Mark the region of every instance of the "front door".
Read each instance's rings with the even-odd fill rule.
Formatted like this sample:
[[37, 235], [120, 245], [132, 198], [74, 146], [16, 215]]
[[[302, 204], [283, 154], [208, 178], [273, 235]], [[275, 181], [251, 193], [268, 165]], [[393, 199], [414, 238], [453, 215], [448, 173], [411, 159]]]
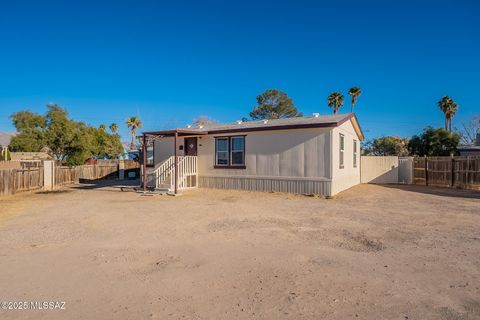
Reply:
[[184, 143], [185, 155], [188, 156], [197, 156], [197, 138], [195, 137], [191, 138], [185, 138]]

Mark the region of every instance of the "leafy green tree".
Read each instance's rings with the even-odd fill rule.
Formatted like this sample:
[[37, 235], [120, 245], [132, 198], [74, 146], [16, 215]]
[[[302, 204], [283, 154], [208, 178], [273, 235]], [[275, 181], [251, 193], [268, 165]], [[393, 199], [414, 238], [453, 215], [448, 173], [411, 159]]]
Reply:
[[106, 126], [104, 124], [100, 124], [99, 126], [99, 130], [104, 131], [106, 130]]
[[10, 117], [18, 133], [11, 140], [9, 147], [11, 151], [16, 152], [20, 151], [27, 152], [36, 152], [41, 150], [46, 144], [44, 137], [44, 132], [46, 125], [46, 120], [44, 116], [28, 111], [20, 111], [12, 114]]
[[409, 140], [406, 138], [402, 138], [395, 136], [387, 136], [383, 137], [380, 137], [367, 142], [363, 148], [363, 154], [367, 155], [382, 156], [408, 156], [409, 152], [408, 147]]
[[454, 100], [448, 96], [444, 96], [438, 103], [439, 108], [441, 109], [444, 114], [445, 118], [445, 130], [452, 132], [452, 127], [451, 120], [456, 113], [458, 109], [458, 106]]
[[339, 92], [333, 92], [328, 96], [328, 100], [327, 102], [329, 107], [333, 108], [334, 114], [336, 114], [341, 106], [343, 106], [344, 102], [344, 96]]
[[293, 101], [285, 92], [275, 89], [269, 89], [264, 92], [256, 97], [257, 104], [254, 108], [250, 113], [250, 117], [254, 120], [269, 119], [276, 119], [296, 117], [302, 116], [302, 112], [301, 114], [294, 105]]
[[411, 138], [409, 142], [408, 147], [410, 154], [417, 156], [447, 156], [458, 153], [457, 148], [460, 141], [460, 135], [456, 134], [453, 134], [442, 128], [435, 129], [431, 127], [427, 127], [421, 135], [416, 135]]
[[64, 162], [69, 165], [77, 165], [82, 164], [89, 158], [95, 157], [108, 158], [117, 158], [121, 153], [123, 149], [121, 144], [119, 135], [110, 135], [104, 130], [94, 128], [82, 122], [77, 122], [69, 118], [67, 111], [60, 106], [55, 104], [51, 104], [47, 106], [47, 112], [45, 116], [40, 115], [25, 111], [15, 113], [11, 116], [13, 124], [16, 126], [18, 133], [12, 140], [10, 145], [13, 151], [26, 151], [37, 152], [46, 147], [55, 158]]
[[68, 114], [67, 111], [57, 104], [49, 104], [47, 107], [46, 121], [47, 125], [45, 132], [45, 140], [55, 158], [66, 162], [73, 154], [78, 153], [78, 149], [83, 149], [81, 143], [83, 139], [82, 134], [84, 132], [83, 128], [87, 126], [82, 123], [76, 123], [68, 118]]
[[10, 117], [14, 126], [17, 130], [19, 132], [29, 129], [40, 129], [45, 128], [46, 124], [46, 120], [44, 116], [25, 110], [23, 110], [12, 114]]
[[117, 134], [112, 135], [103, 130], [97, 129], [93, 129], [91, 134], [93, 138], [92, 145], [96, 147], [92, 151], [93, 155], [97, 158], [117, 158], [123, 151], [123, 147], [119, 138]]
[[349, 89], [349, 92], [348, 92], [351, 97], [351, 112], [353, 113], [355, 105], [356, 105], [358, 97], [362, 94], [360, 93], [362, 93], [360, 88], [358, 87], [353, 87]]
[[127, 127], [130, 128], [131, 132], [131, 138], [132, 138], [131, 142], [130, 149], [133, 150], [135, 149], [135, 145], [136, 131], [137, 129], [142, 127], [142, 123], [140, 119], [139, 118], [135, 116], [132, 116], [126, 120]]

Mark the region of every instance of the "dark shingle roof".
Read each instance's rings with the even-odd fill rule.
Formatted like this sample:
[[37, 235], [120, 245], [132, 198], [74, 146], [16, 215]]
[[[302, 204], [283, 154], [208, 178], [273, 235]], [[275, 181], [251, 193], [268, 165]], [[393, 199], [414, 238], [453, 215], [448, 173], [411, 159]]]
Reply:
[[320, 124], [334, 124], [342, 122], [346, 118], [350, 117], [352, 114], [338, 114], [336, 115], [320, 115], [317, 117], [313, 116], [288, 118], [281, 119], [261, 120], [241, 122], [226, 123], [220, 124], [219, 123], [205, 124], [202, 128], [197, 125], [192, 125], [190, 128], [186, 127], [179, 129], [185, 129], [203, 131], [235, 130], [239, 128], [243, 128], [247, 129], [252, 128], [265, 128], [281, 126], [293, 126], [297, 125]]
[[146, 135], [172, 135], [176, 132], [182, 135], [231, 133], [238, 132], [264, 131], [271, 130], [281, 130], [305, 128], [336, 127], [349, 120], [352, 120], [360, 138], [363, 139], [363, 134], [356, 118], [352, 112], [348, 114], [324, 115], [320, 115], [305, 117], [300, 117], [279, 119], [238, 122], [220, 124], [218, 123], [214, 123], [202, 125], [193, 125], [169, 130], [142, 132]]

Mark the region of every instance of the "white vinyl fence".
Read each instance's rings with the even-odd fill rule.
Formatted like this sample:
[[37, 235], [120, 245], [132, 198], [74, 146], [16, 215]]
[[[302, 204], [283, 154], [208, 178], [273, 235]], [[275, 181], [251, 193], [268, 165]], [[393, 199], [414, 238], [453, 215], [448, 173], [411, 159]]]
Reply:
[[413, 181], [413, 157], [382, 156], [361, 156], [361, 183], [386, 184], [411, 184]]

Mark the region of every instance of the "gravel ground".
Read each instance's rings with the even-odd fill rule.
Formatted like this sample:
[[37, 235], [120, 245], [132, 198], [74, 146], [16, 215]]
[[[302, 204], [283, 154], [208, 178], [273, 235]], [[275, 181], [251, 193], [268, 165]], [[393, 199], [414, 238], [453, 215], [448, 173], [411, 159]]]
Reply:
[[330, 200], [296, 195], [201, 189], [190, 191], [180, 197], [159, 196], [149, 197], [107, 186], [81, 185], [50, 193], [22, 194], [0, 200], [0, 299], [4, 301], [66, 301], [65, 310], [0, 310], [0, 319], [404, 319], [480, 319], [480, 193], [466, 191], [410, 186], [406, 187], [361, 185], [351, 189]]

